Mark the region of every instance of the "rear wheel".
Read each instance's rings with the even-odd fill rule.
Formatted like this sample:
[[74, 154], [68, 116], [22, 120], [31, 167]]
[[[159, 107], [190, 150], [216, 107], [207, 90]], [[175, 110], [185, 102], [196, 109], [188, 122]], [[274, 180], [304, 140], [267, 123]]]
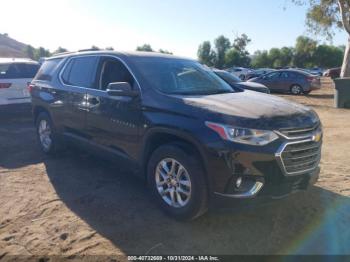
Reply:
[[299, 95], [303, 93], [303, 90], [301, 86], [294, 84], [296, 85], [292, 85], [290, 89], [291, 93], [294, 95]]
[[55, 131], [55, 130], [54, 126], [50, 117], [46, 112], [41, 112], [38, 116], [36, 120], [36, 128], [38, 140], [41, 148], [44, 153], [47, 154], [52, 155], [58, 153], [62, 148], [58, 140], [58, 137]]
[[169, 215], [180, 220], [193, 220], [206, 212], [208, 203], [208, 191], [203, 169], [198, 158], [194, 152], [191, 152], [188, 145], [168, 144], [160, 147], [154, 151], [149, 161], [147, 174], [148, 176], [148, 182], [153, 195], [159, 206]]

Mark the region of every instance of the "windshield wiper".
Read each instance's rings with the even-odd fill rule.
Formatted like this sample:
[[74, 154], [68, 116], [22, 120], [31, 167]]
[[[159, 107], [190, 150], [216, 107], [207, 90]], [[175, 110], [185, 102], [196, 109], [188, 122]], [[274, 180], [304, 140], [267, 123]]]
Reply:
[[234, 93], [233, 89], [232, 91], [228, 90], [216, 90], [216, 91], [208, 93], [208, 95], [225, 94], [228, 93]]

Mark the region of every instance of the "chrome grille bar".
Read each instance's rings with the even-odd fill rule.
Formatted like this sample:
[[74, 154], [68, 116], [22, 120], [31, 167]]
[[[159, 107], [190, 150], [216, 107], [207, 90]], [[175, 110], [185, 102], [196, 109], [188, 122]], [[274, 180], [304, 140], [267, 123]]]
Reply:
[[[280, 164], [282, 169], [286, 175], [296, 175], [308, 172], [316, 169], [319, 164], [321, 157], [321, 147], [322, 143], [321, 141], [317, 142], [311, 139], [306, 140], [286, 143], [282, 146], [276, 156]], [[303, 154], [303, 152], [308, 152], [308, 154]], [[298, 147], [302, 148], [294, 149]]]

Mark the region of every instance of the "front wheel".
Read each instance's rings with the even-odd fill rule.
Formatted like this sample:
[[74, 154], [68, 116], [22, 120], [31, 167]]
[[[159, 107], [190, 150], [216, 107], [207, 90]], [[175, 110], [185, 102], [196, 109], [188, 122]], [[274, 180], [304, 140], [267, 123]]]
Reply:
[[290, 89], [291, 93], [294, 95], [299, 95], [303, 93], [303, 90], [301, 86], [297, 85], [292, 85]]
[[160, 147], [154, 151], [149, 161], [147, 174], [148, 178], [148, 183], [155, 199], [161, 208], [169, 215], [180, 220], [193, 220], [206, 212], [208, 203], [208, 191], [205, 178], [204, 171], [200, 163], [199, 158], [187, 145], [168, 144]]

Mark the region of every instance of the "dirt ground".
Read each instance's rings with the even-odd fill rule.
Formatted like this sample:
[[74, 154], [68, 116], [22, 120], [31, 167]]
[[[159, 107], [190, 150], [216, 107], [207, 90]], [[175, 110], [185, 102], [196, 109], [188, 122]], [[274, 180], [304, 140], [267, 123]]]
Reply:
[[82, 152], [71, 150], [58, 158], [48, 158], [41, 153], [36, 142], [32, 121], [28, 111], [9, 118], [8, 109], [0, 107], [0, 180], [0, 258], [8, 258], [12, 255], [36, 255], [40, 256], [59, 255], [72, 258], [82, 255], [119, 255], [124, 256], [132, 254], [274, 254], [350, 254], [350, 110], [333, 108], [333, 88], [331, 82], [325, 80], [322, 89], [307, 96], [280, 95], [286, 98], [313, 107], [318, 113], [323, 123], [325, 136], [321, 166], [322, 170], [320, 181], [308, 191], [296, 194], [286, 199], [276, 201], [271, 204], [243, 210], [232, 207], [228, 209], [216, 209], [198, 220], [188, 223], [177, 222], [165, 216], [151, 200], [143, 182], [130, 174], [127, 169]]

